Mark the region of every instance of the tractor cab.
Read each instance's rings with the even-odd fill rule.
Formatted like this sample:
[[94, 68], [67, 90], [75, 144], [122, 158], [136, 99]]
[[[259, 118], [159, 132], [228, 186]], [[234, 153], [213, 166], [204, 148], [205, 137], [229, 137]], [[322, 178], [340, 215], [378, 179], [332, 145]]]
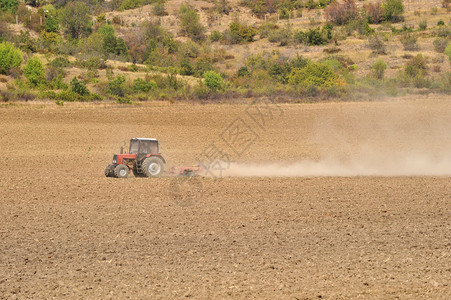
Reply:
[[130, 144], [129, 153], [132, 154], [158, 154], [159, 152], [159, 145], [158, 140], [150, 138], [134, 138], [130, 140]]
[[110, 177], [125, 178], [132, 171], [135, 177], [157, 177], [163, 175], [165, 161], [159, 152], [159, 145], [158, 140], [151, 138], [132, 138], [130, 141], [129, 153], [124, 153], [122, 146], [121, 149], [120, 154], [114, 154], [112, 163], [105, 168], [105, 176]]

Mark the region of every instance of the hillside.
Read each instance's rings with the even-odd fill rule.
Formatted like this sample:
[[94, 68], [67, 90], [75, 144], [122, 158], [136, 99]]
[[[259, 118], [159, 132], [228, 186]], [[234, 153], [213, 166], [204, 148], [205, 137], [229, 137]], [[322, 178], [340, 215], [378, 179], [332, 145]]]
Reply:
[[[444, 53], [451, 37], [450, 14], [446, 1], [387, 0], [381, 1], [293, 1], [184, 1], [178, 0], [156, 1], [93, 1], [65, 3], [54, 1], [42, 7], [35, 1], [26, 1], [28, 5], [19, 4], [15, 10], [2, 5], [0, 39], [15, 45], [24, 57], [19, 65], [4, 70], [0, 78], [1, 100], [6, 101], [12, 100], [51, 99], [58, 101], [86, 101], [110, 99], [124, 103], [149, 100], [206, 100], [279, 96], [280, 101], [314, 101], [320, 99], [356, 99], [417, 93], [448, 93], [451, 89], [451, 75], [448, 56]], [[40, 65], [36, 81], [24, 72], [29, 57], [39, 58]]]

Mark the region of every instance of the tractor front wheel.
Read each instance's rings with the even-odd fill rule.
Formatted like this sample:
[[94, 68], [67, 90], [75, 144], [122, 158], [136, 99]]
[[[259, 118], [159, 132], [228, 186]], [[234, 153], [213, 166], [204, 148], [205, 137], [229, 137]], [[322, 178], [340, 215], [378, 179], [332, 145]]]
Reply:
[[143, 172], [146, 177], [157, 177], [161, 176], [164, 170], [164, 164], [162, 160], [158, 157], [148, 157], [143, 161], [142, 166]]
[[115, 165], [111, 164], [110, 164], [105, 168], [104, 173], [106, 177], [114, 177], [114, 169]]
[[118, 164], [114, 170], [114, 176], [118, 178], [127, 178], [129, 173], [129, 169], [128, 166], [121, 164], [119, 166]]

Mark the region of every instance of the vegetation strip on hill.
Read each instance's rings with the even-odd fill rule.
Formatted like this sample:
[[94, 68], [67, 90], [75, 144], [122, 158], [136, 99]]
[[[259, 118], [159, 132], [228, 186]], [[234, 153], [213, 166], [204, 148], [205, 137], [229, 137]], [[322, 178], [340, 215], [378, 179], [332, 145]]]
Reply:
[[370, 96], [393, 96], [411, 93], [449, 93], [451, 89], [451, 73], [449, 69], [451, 28], [449, 15], [451, 0], [429, 1], [430, 8], [418, 9], [423, 4], [420, 0], [406, 3], [401, 0], [363, 1], [300, 0], [252, 1], [205, 0], [194, 3], [170, 0], [58, 1], [36, 1], [0, 0], [0, 101], [43, 99], [51, 99], [62, 106], [65, 101], [96, 101], [107, 99], [122, 103], [151, 100], [216, 100], [237, 98], [278, 97], [279, 101], [308, 101], [331, 98], [350, 100]]

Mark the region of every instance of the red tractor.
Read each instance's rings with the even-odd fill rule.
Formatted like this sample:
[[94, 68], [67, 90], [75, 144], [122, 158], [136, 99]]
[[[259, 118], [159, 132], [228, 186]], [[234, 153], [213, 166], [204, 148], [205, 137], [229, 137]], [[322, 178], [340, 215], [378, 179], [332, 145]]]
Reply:
[[146, 138], [132, 138], [130, 141], [130, 146], [129, 153], [123, 154], [123, 147], [120, 154], [114, 154], [112, 164], [109, 164], [105, 169], [105, 177], [127, 178], [131, 170], [136, 177], [158, 177], [162, 175], [164, 168], [165, 160], [159, 152], [159, 144], [156, 139]]

